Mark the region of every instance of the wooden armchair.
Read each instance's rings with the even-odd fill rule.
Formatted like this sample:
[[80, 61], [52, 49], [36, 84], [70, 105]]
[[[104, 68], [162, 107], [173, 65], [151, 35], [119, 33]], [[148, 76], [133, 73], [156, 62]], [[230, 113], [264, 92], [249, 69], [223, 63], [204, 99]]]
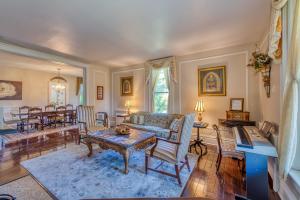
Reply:
[[94, 111], [94, 107], [92, 106], [78, 106], [77, 109], [77, 121], [80, 125], [80, 135], [78, 143], [80, 143], [81, 140], [85, 138], [85, 136], [91, 132], [97, 131], [99, 130], [103, 130], [106, 128], [102, 125], [100, 125], [96, 123], [96, 114]]
[[[213, 129], [216, 131], [217, 135], [218, 151], [218, 155], [216, 163], [216, 173], [220, 172], [219, 171], [220, 165], [222, 161], [222, 158], [225, 157], [234, 158], [238, 160], [238, 163], [240, 167], [240, 161], [243, 161], [244, 159], [244, 153], [239, 151], [236, 151], [235, 148], [235, 143], [231, 143], [225, 144], [222, 140], [221, 136], [220, 131], [217, 125], [213, 125]], [[244, 163], [243, 165], [243, 169], [241, 171], [243, 172], [244, 167]]]
[[[185, 115], [183, 123], [177, 134], [177, 141], [170, 140], [166, 139], [158, 138], [155, 144], [146, 149], [145, 154], [145, 173], [147, 174], [148, 170], [164, 174], [172, 177], [177, 178], [179, 184], [181, 187], [180, 171], [184, 168], [185, 164], [190, 172], [190, 168], [187, 154], [189, 146], [195, 114], [189, 114]], [[164, 162], [167, 162], [175, 165], [175, 174], [170, 173], [162, 171], [157, 169], [160, 165], [155, 168], [151, 168], [147, 165], [149, 165], [149, 158], [154, 157]]]

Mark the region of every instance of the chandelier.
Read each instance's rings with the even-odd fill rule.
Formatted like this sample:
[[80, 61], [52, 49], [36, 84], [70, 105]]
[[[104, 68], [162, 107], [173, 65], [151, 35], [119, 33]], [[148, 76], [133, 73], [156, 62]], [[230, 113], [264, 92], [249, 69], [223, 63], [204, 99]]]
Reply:
[[66, 88], [66, 86], [67, 80], [64, 78], [60, 76], [60, 70], [62, 69], [58, 69], [58, 75], [50, 79], [50, 81], [52, 84], [52, 86], [51, 87], [57, 90], [62, 90]]

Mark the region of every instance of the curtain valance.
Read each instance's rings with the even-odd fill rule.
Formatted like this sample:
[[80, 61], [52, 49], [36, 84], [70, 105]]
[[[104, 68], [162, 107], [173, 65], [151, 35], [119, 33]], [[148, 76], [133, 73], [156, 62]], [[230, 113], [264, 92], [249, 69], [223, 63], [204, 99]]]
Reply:
[[269, 37], [269, 50], [268, 55], [276, 61], [276, 60], [280, 60], [282, 55], [282, 9], [287, 2], [287, 0], [273, 0], [272, 3], [271, 19], [271, 23]]
[[163, 68], [169, 68], [170, 72], [170, 79], [175, 82], [177, 82], [176, 71], [176, 66], [175, 57], [173, 56], [174, 57], [170, 57], [158, 59], [147, 61], [145, 64], [147, 70], [146, 75], [146, 83], [148, 84], [150, 80], [151, 76], [153, 70]]

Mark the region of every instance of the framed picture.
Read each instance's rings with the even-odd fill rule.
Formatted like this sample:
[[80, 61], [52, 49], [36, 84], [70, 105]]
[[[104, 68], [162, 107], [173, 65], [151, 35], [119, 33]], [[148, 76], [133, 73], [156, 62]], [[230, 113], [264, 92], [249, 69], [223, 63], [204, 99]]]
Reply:
[[121, 96], [132, 96], [133, 94], [133, 76], [128, 76], [130, 77], [121, 77], [120, 80], [121, 86], [120, 84], [121, 92]]
[[103, 86], [97, 86], [97, 100], [103, 100], [104, 96], [103, 98], [104, 94], [104, 91]]
[[243, 111], [244, 102], [244, 98], [231, 98], [230, 101], [230, 110], [233, 111]]
[[226, 66], [215, 66], [217, 67], [199, 68], [198, 71], [198, 95], [201, 96], [226, 96]]
[[0, 100], [22, 100], [22, 82], [20, 81], [12, 81], [0, 80]]

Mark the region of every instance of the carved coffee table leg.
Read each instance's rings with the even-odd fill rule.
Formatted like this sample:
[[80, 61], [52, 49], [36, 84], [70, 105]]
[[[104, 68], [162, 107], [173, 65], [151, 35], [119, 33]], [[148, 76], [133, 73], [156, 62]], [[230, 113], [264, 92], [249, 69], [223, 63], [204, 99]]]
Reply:
[[86, 144], [89, 150], [89, 152], [87, 156], [90, 157], [91, 156], [93, 152], [92, 143], [90, 141], [86, 141]]
[[129, 150], [127, 149], [125, 150], [124, 150], [122, 154], [123, 154], [124, 161], [125, 167], [125, 174], [128, 174], [128, 169], [129, 155]]

